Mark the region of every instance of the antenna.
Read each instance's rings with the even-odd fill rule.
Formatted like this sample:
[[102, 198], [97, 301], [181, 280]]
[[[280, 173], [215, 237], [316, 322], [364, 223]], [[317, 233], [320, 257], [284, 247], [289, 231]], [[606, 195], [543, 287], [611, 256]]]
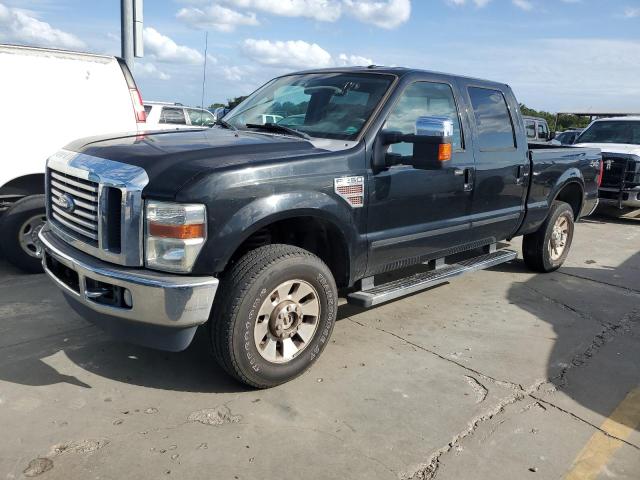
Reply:
[[205, 45], [204, 54], [203, 77], [202, 87], [201, 104], [201, 109], [204, 109], [204, 96], [205, 92], [206, 76], [207, 58], [208, 40], [208, 32], [205, 32]]

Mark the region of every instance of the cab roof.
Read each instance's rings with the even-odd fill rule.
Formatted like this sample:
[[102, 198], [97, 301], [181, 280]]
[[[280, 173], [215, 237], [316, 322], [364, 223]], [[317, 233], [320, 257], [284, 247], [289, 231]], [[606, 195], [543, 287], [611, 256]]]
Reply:
[[324, 73], [371, 73], [392, 75], [400, 78], [412, 74], [421, 74], [439, 75], [446, 77], [462, 78], [484, 84], [505, 87], [509, 87], [506, 83], [499, 82], [461, 75], [435, 71], [404, 67], [391, 67], [385, 66], [371, 65], [370, 66], [338, 67], [307, 70], [288, 73], [282, 76], [305, 74]]

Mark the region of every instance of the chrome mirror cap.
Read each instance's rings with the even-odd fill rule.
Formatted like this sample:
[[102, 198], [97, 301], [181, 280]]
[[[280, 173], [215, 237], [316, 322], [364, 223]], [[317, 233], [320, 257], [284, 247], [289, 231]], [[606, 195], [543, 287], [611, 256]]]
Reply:
[[415, 134], [420, 136], [441, 137], [453, 137], [453, 122], [449, 117], [441, 116], [422, 116], [417, 118], [415, 125]]

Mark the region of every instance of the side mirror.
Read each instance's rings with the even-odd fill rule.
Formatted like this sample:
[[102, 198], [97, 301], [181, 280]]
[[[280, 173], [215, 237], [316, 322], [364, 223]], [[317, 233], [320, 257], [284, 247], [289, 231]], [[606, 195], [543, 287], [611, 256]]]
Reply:
[[[441, 169], [444, 163], [450, 160], [452, 155], [453, 122], [450, 118], [438, 116], [424, 116], [418, 118], [415, 123], [415, 134], [404, 134], [400, 132], [385, 130], [381, 131], [377, 140], [374, 153], [374, 170], [379, 171], [400, 163], [409, 164], [418, 169], [430, 170]], [[413, 155], [409, 157], [404, 157], [398, 154], [388, 152], [389, 146], [397, 143], [413, 143]]]
[[550, 141], [555, 139], [556, 137], [556, 132], [551, 131], [553, 132], [549, 132], [548, 136], [548, 140]]

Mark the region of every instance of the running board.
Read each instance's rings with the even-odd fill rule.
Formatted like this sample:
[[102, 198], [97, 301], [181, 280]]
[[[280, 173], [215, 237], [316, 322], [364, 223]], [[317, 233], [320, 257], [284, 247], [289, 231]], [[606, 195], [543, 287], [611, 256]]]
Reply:
[[510, 250], [500, 250], [452, 264], [447, 264], [437, 269], [416, 274], [367, 289], [349, 294], [347, 298], [348, 303], [354, 305], [366, 308], [376, 305], [447, 282], [454, 277], [467, 273], [487, 268], [513, 260], [517, 257], [517, 252]]

